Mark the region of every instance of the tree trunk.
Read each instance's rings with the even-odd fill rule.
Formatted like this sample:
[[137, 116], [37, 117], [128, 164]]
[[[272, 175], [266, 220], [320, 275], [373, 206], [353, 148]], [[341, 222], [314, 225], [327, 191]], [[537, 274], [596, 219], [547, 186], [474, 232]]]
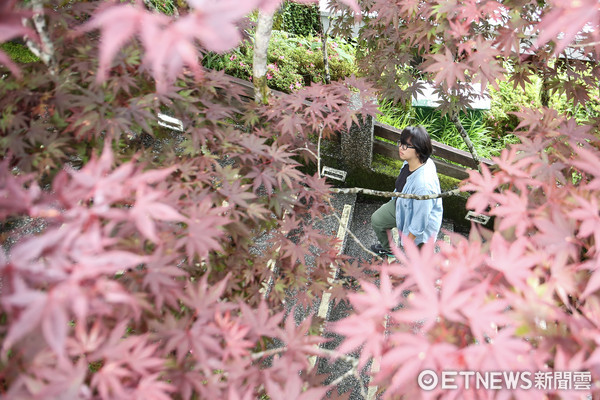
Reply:
[[328, 35], [331, 25], [331, 18], [328, 22], [327, 30], [324, 29], [323, 22], [320, 17], [321, 30], [322, 34], [322, 53], [324, 65], [324, 76], [326, 85], [331, 83], [330, 72], [328, 59], [327, 43]]
[[481, 163], [480, 158], [477, 153], [472, 142], [471, 141], [459, 118], [458, 113], [455, 112], [451, 114], [451, 119], [457, 128], [459, 133], [463, 139], [469, 151], [470, 152], [479, 172], [481, 172]]
[[40, 38], [41, 46], [34, 42], [28, 39], [26, 42], [27, 46], [33, 54], [40, 58], [43, 63], [47, 66], [51, 75], [56, 75], [58, 71], [57, 69], [57, 65], [54, 54], [54, 46], [46, 30], [47, 28], [44, 12], [44, 3], [40, 0], [33, 0], [31, 4], [34, 14], [32, 18], [33, 26]]
[[542, 106], [547, 107], [549, 106], [550, 95], [549, 94], [549, 85], [548, 81], [547, 76], [544, 72], [541, 76], [542, 79], [542, 83], [540, 89], [540, 101]]
[[254, 98], [257, 103], [268, 104], [268, 98], [270, 94], [270, 90], [267, 85], [267, 59], [268, 47], [272, 31], [274, 12], [266, 14], [262, 11], [259, 11], [254, 43], [253, 70]]

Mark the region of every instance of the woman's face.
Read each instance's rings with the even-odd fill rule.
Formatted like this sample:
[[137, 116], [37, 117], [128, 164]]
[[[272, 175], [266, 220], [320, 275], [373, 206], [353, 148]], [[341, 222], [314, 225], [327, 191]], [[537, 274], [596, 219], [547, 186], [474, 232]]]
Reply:
[[418, 156], [416, 150], [413, 146], [412, 146], [410, 138], [406, 142], [402, 142], [398, 144], [398, 148], [399, 154], [400, 159], [404, 161], [410, 161], [410, 160], [418, 158]]

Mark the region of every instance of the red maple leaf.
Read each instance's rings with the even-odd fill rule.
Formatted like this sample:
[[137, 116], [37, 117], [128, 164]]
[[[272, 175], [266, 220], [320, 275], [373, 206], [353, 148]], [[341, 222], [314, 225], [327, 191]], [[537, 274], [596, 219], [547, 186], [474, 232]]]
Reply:
[[173, 221], [185, 221], [186, 218], [169, 205], [159, 201], [164, 195], [157, 191], [149, 191], [147, 188], [143, 187], [136, 192], [136, 201], [130, 212], [130, 217], [135, 223], [139, 231], [147, 238], [156, 243], [161, 242], [156, 233], [156, 229], [154, 220]]
[[475, 43], [476, 51], [472, 51], [468, 59], [468, 63], [473, 74], [473, 81], [481, 83], [481, 88], [487, 87], [488, 83], [497, 88], [496, 77], [502, 75], [505, 71], [502, 65], [502, 61], [499, 55], [498, 49], [494, 48], [492, 42], [484, 40], [480, 37], [477, 37]]
[[194, 206], [189, 208], [190, 215], [186, 221], [188, 226], [187, 231], [187, 235], [179, 241], [178, 245], [185, 245], [187, 255], [190, 260], [194, 259], [195, 254], [201, 258], [206, 256], [210, 251], [219, 250], [223, 247], [218, 240], [224, 235], [223, 226], [230, 222], [228, 218], [224, 217], [223, 214], [226, 210], [225, 208], [214, 208], [211, 201], [205, 198], [198, 201]]
[[432, 63], [424, 70], [427, 72], [431, 72], [435, 74], [435, 83], [439, 84], [443, 82], [450, 88], [454, 87], [458, 81], [465, 81], [465, 73], [467, 69], [467, 65], [459, 61], [455, 61], [455, 57], [449, 49], [446, 49], [444, 54], [435, 54], [431, 55]]

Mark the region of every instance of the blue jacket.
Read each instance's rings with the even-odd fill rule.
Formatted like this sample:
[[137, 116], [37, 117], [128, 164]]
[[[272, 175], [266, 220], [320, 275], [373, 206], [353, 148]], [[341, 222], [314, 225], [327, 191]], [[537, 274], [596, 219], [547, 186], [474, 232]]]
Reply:
[[[416, 236], [415, 243], [418, 244], [426, 242], [431, 238], [436, 239], [441, 227], [443, 211], [442, 201], [441, 198], [426, 200], [420, 200], [396, 198], [396, 224], [399, 231], [406, 235], [410, 232]], [[439, 194], [441, 190], [436, 168], [433, 160], [429, 158], [426, 163], [416, 170], [408, 177], [402, 193], [420, 195]]]

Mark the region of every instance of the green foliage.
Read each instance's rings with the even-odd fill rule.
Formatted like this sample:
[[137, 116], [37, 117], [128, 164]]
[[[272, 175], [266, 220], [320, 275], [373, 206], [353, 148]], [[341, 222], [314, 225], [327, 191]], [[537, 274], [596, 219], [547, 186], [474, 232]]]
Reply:
[[525, 84], [525, 90], [521, 87], [513, 87], [513, 84], [507, 81], [498, 81], [498, 90], [492, 87], [488, 87], [488, 91], [491, 97], [491, 108], [486, 114], [486, 123], [494, 137], [501, 138], [515, 130], [519, 123], [519, 119], [513, 113], [521, 110], [522, 107], [541, 107], [540, 97], [541, 79], [535, 75], [530, 77], [531, 83]]
[[560, 94], [555, 94], [550, 97], [550, 106], [555, 109], [560, 113], [563, 113], [570, 117], [574, 117], [578, 124], [589, 123], [595, 118], [600, 117], [600, 96], [598, 95], [592, 96], [591, 99], [583, 104], [576, 104], [571, 100], [569, 100], [565, 94], [559, 95]]
[[24, 64], [39, 61], [39, 58], [36, 56], [24, 45], [12, 42], [8, 42], [0, 44], [0, 49], [6, 53], [15, 62]]
[[304, 36], [317, 35], [322, 33], [320, 19], [319, 6], [312, 4], [307, 5], [295, 3], [290, 1], [286, 1], [281, 9], [280, 13], [282, 20], [283, 30], [296, 35]]
[[[455, 125], [448, 116], [442, 116], [440, 111], [427, 108], [417, 107], [400, 108], [390, 101], [384, 101], [380, 107], [381, 115], [377, 117], [379, 122], [401, 129], [410, 125], [420, 125], [426, 128], [432, 139], [450, 146], [463, 150], [468, 150]], [[479, 155], [485, 158], [489, 158], [497, 155], [505, 148], [508, 143], [515, 143], [517, 140], [515, 136], [510, 134], [505, 134], [499, 137], [494, 136], [487, 122], [485, 112], [472, 110], [467, 113], [460, 113], [461, 122]]]
[[157, 11], [164, 14], [169, 15], [174, 15], [174, 10], [178, 7], [174, 0], [148, 0], [147, 3], [149, 7], [153, 8]]
[[[313, 36], [302, 37], [279, 31], [273, 30], [268, 52], [268, 67], [267, 80], [270, 88], [286, 92], [291, 92], [315, 82], [324, 83], [324, 64], [322, 54], [322, 42], [320, 38]], [[225, 54], [208, 53], [203, 60], [203, 65], [208, 68], [219, 70], [223, 70], [227, 73], [242, 79], [252, 80], [253, 47], [251, 42], [246, 41], [239, 47]], [[355, 49], [352, 44], [342, 39], [334, 38], [328, 38], [328, 52], [330, 73], [332, 81], [340, 80], [357, 72], [354, 62], [355, 56]]]
[[377, 120], [381, 123], [401, 129], [414, 124], [415, 118], [415, 108], [409, 106], [407, 107], [403, 107], [399, 104], [394, 104], [394, 101], [386, 100], [388, 101], [383, 101], [379, 108], [382, 113], [377, 116]]
[[[501, 138], [513, 132], [519, 124], [519, 119], [514, 113], [525, 107], [530, 108], [542, 108], [541, 100], [542, 80], [538, 75], [532, 75], [528, 77], [531, 82], [526, 84], [524, 89], [519, 86], [515, 88], [509, 81], [498, 81], [499, 88], [488, 87], [491, 98], [491, 108], [486, 115], [486, 123], [494, 137]], [[572, 99], [568, 99], [566, 94], [555, 92], [549, 93], [549, 102], [548, 106], [569, 117], [574, 117], [578, 124], [589, 123], [592, 119], [600, 117], [600, 98], [597, 94], [583, 104], [576, 104]], [[567, 77], [556, 77], [566, 79]]]

